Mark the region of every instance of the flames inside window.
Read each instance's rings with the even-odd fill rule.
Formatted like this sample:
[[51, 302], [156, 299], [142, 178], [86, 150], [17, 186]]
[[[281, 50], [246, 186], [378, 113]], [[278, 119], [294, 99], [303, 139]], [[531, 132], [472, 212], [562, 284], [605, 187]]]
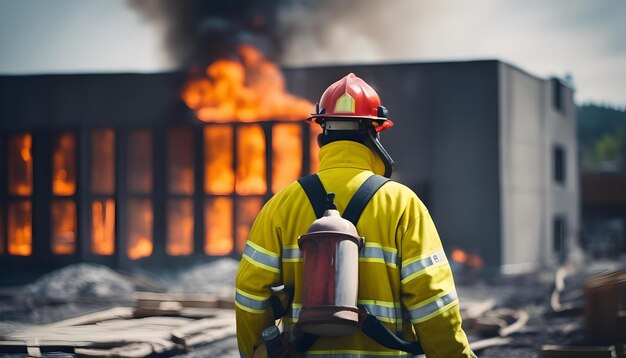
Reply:
[[32, 194], [33, 190], [33, 170], [32, 147], [32, 136], [29, 134], [11, 136], [8, 141], [8, 183], [9, 193], [13, 195], [28, 196]]
[[126, 234], [126, 254], [128, 258], [135, 260], [151, 256], [153, 252], [153, 236], [154, 218], [152, 192], [153, 194], [153, 136], [150, 129], [137, 129], [129, 132], [127, 139], [126, 180]]
[[77, 224], [77, 213], [76, 202], [71, 197], [76, 194], [77, 180], [76, 163], [77, 151], [75, 134], [67, 132], [61, 134], [56, 137], [53, 145], [52, 156], [52, 194], [55, 198], [52, 200], [50, 210], [51, 226], [50, 230], [51, 248], [53, 254], [60, 255], [70, 255], [75, 254], [76, 250]]
[[229, 125], [215, 125], [211, 126], [206, 126], [203, 131], [204, 147], [205, 184], [204, 182], [205, 193], [210, 194], [231, 194], [234, 189], [235, 176], [233, 166], [233, 126]]
[[152, 158], [153, 148], [153, 143], [151, 131], [143, 129], [131, 131], [128, 136], [127, 163], [126, 169], [127, 177], [127, 188], [128, 192], [146, 194], [152, 192], [153, 188], [153, 162]]
[[76, 235], [77, 223], [76, 206], [74, 202], [70, 200], [55, 200], [51, 205], [51, 227], [52, 241], [51, 246], [53, 254], [62, 255], [67, 255], [74, 254], [76, 249]]
[[60, 135], [57, 139], [53, 154], [53, 173], [52, 190], [54, 195], [63, 196], [70, 196], [75, 194], [76, 190], [76, 138], [74, 134], [70, 133], [65, 133]]
[[233, 199], [226, 197], [217, 197], [205, 199], [205, 253], [208, 255], [227, 255], [231, 253], [234, 247], [233, 236]]
[[113, 255], [115, 248], [115, 201], [112, 199], [105, 199], [103, 200], [93, 200], [91, 207], [91, 253], [98, 255]]
[[167, 180], [168, 192], [172, 194], [194, 194], [194, 162], [193, 139], [193, 132], [188, 128], [173, 128], [168, 131], [167, 142]]
[[264, 194], [267, 189], [266, 175], [265, 138], [261, 125], [246, 125], [238, 127], [237, 134], [237, 159], [238, 157], [236, 176], [236, 192], [241, 195], [260, 194]]
[[8, 253], [17, 256], [29, 256], [32, 252], [32, 205], [31, 196], [33, 193], [33, 169], [32, 138], [31, 134], [27, 133], [9, 137], [7, 154], [8, 176], [7, 174], [8, 193], [15, 198], [8, 203], [7, 218], [7, 239]]
[[91, 183], [90, 187], [92, 195], [97, 195], [91, 202], [91, 252], [96, 255], [101, 255], [106, 256], [113, 255], [115, 251], [115, 221], [116, 203], [114, 199], [116, 172], [115, 158], [116, 138], [114, 129], [96, 129], [91, 132], [91, 171], [90, 175], [91, 179]]
[[93, 193], [104, 194], [113, 194], [115, 190], [115, 132], [111, 129], [99, 129], [92, 131], [91, 139], [91, 189]]
[[29, 256], [32, 252], [32, 206], [30, 201], [24, 200], [10, 203], [8, 207], [8, 250], [9, 254], [17, 256]]
[[129, 199], [127, 202], [126, 212], [127, 212], [126, 234], [128, 246], [127, 249], [127, 254], [130, 259], [137, 259], [150, 256], [153, 250], [152, 232], [153, 224], [153, 213], [151, 203], [149, 199]]
[[192, 199], [169, 199], [167, 205], [167, 239], [166, 250], [167, 254], [174, 256], [189, 255], [193, 253], [194, 224], [193, 205]]

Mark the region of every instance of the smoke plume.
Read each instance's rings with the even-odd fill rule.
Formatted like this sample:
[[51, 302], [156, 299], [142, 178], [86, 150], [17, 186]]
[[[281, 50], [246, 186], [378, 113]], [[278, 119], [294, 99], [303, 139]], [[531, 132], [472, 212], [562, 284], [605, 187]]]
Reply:
[[280, 53], [281, 45], [277, 22], [278, 10], [286, 0], [171, 0], [128, 0], [129, 6], [139, 11], [151, 21], [164, 28], [165, 35], [164, 44], [170, 56], [183, 67], [203, 69], [209, 63], [218, 58], [227, 58], [236, 56], [238, 46], [244, 43], [251, 44], [260, 49], [268, 56], [273, 58]]

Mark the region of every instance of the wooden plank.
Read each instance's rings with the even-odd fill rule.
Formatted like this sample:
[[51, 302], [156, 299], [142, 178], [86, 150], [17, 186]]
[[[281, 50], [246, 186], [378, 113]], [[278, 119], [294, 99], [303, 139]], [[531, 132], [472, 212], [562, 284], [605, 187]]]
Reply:
[[491, 347], [506, 345], [510, 343], [512, 339], [508, 338], [498, 337], [493, 337], [495, 338], [491, 338], [485, 339], [470, 343], [470, 345], [471, 349], [475, 352]]
[[107, 349], [100, 349], [78, 348], [74, 351], [78, 356], [99, 357], [109, 357], [132, 358], [140, 358], [149, 356], [155, 354], [181, 352], [183, 352], [182, 347], [179, 347], [173, 343], [166, 346], [158, 346], [148, 343], [132, 343], [124, 346]]
[[180, 308], [174, 316], [165, 315], [173, 310], [161, 309], [143, 309], [144, 313], [152, 312], [157, 314], [151, 316], [136, 318], [141, 309], [125, 307], [120, 307], [90, 314], [46, 325], [24, 327], [9, 334], [0, 343], [0, 347], [23, 349], [33, 356], [40, 355], [43, 347], [67, 347], [79, 355], [95, 357], [111, 356], [129, 358], [139, 358], [162, 353], [171, 354], [190, 350], [195, 346], [207, 344], [236, 334], [234, 311], [229, 309], [198, 307], [182, 307], [175, 301], [162, 301], [174, 303], [161, 304], [161, 308]]
[[97, 312], [69, 319], [56, 322], [51, 324], [43, 325], [43, 327], [52, 328], [56, 328], [70, 326], [86, 325], [95, 323], [107, 320], [119, 318], [133, 318], [133, 308], [129, 307], [116, 307], [111, 309]]
[[160, 308], [163, 302], [177, 302], [183, 307], [212, 308], [234, 308], [234, 297], [226, 297], [222, 295], [208, 294], [178, 293], [164, 293], [138, 292], [134, 296], [137, 302], [136, 307], [145, 308]]
[[184, 343], [186, 347], [196, 347], [211, 343], [225, 338], [227, 337], [236, 335], [236, 326], [227, 326], [217, 329], [213, 329], [209, 331], [189, 337], [190, 338], [185, 339]]
[[214, 329], [221, 328], [228, 326], [235, 327], [235, 322], [234, 317], [223, 317], [219, 318], [209, 318], [196, 321], [182, 327], [176, 329], [171, 332], [173, 342], [184, 343], [186, 339], [190, 336]]
[[203, 318], [214, 317], [219, 316], [224, 311], [228, 311], [232, 313], [232, 310], [228, 309], [220, 308], [201, 308], [192, 307], [188, 308], [182, 308], [179, 310], [165, 310], [154, 308], [135, 308], [134, 313], [134, 317], [138, 318], [154, 316], [176, 316], [199, 319]]

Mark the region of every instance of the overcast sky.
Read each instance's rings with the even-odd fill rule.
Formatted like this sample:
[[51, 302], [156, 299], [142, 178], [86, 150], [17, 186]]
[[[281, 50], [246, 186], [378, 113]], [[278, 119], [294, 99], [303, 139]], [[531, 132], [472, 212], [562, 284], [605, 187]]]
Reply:
[[[501, 59], [540, 77], [572, 75], [577, 92], [577, 102], [595, 101], [626, 107], [626, 0], [488, 0], [478, 1], [456, 0], [347, 0], [334, 2], [337, 6], [319, 7], [312, 11], [293, 8], [281, 15], [282, 22], [294, 32], [286, 42], [285, 64], [311, 64], [363, 62]], [[0, 0], [0, 74], [119, 72], [155, 72], [177, 68], [164, 50], [162, 29], [128, 6], [126, 0]]]

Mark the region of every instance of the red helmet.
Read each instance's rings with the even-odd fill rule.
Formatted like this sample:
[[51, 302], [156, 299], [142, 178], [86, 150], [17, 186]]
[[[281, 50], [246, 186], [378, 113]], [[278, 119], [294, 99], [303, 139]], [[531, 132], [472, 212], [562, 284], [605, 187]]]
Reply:
[[387, 109], [381, 105], [380, 99], [375, 90], [360, 78], [351, 73], [329, 86], [322, 95], [320, 101], [316, 106], [316, 113], [307, 119], [320, 124], [327, 118], [350, 120], [366, 119], [371, 121], [377, 132], [381, 132], [393, 126], [393, 122], [387, 118]]

